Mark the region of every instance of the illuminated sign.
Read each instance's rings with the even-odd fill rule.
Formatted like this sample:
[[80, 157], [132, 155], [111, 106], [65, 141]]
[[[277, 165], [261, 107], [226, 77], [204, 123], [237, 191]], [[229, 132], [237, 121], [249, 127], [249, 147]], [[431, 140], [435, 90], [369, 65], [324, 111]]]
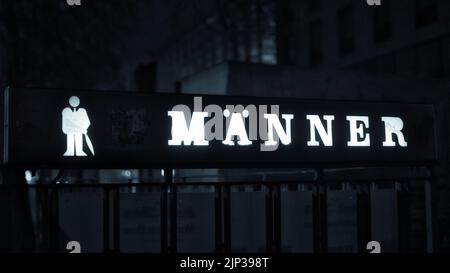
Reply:
[[150, 168], [171, 167], [175, 168], [230, 167], [297, 167], [321, 163], [330, 164], [369, 164], [383, 162], [420, 162], [436, 160], [433, 105], [424, 104], [380, 103], [343, 101], [311, 100], [226, 96], [199, 96], [176, 94], [148, 94], [125, 92], [111, 92], [26, 89], [11, 89], [2, 94], [5, 100], [4, 123], [4, 150], [3, 163], [21, 166], [38, 167], [136, 168]]

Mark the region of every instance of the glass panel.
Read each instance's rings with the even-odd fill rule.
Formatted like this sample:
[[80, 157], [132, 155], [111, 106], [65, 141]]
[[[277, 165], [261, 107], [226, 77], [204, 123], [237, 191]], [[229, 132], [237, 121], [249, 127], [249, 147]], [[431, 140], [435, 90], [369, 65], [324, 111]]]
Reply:
[[328, 245], [328, 251], [331, 253], [340, 253], [357, 252], [357, 227], [356, 192], [352, 189], [347, 189], [345, 190], [342, 189], [338, 190], [328, 190], [327, 195], [327, 201]]
[[215, 248], [215, 205], [214, 201], [215, 195], [213, 187], [195, 186], [180, 186], [177, 195], [177, 244], [178, 252], [214, 252]]
[[313, 196], [312, 191], [305, 189], [303, 185], [291, 185], [282, 187], [281, 192], [281, 229], [282, 251], [285, 252], [301, 253], [308, 252], [313, 252], [313, 212], [312, 208]]
[[415, 180], [413, 181], [409, 181], [410, 205], [410, 222], [411, 232], [409, 240], [409, 248], [412, 253], [425, 252], [427, 246], [427, 242], [426, 233], [427, 235], [426, 210], [425, 185], [427, 182], [423, 180]]
[[135, 193], [125, 192], [120, 193], [120, 246], [121, 252], [127, 253], [160, 252], [161, 246], [161, 213], [160, 206], [161, 198], [161, 193], [159, 188], [152, 188], [152, 192], [139, 192]]
[[[12, 220], [10, 220], [12, 209], [11, 211], [12, 204], [11, 200], [12, 196], [11, 192], [0, 186], [0, 218], [9, 222]], [[11, 246], [11, 224], [7, 223], [7, 224], [4, 223], [0, 225], [0, 252], [5, 252], [10, 250]]]
[[372, 234], [371, 239], [377, 241], [381, 244], [381, 253], [390, 252], [398, 252], [398, 222], [397, 191], [394, 189], [381, 189], [373, 188], [371, 192], [371, 226]]
[[240, 187], [232, 187], [230, 200], [231, 204], [231, 252], [266, 252], [266, 230], [265, 207], [265, 188], [261, 188], [261, 190], [255, 189], [251, 186]]

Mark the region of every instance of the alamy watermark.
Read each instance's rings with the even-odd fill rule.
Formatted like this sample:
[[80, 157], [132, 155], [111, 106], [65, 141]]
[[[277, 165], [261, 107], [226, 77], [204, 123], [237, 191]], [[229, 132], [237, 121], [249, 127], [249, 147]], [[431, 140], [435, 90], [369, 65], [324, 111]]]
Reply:
[[375, 6], [373, 5], [380, 6], [381, 4], [381, 0], [366, 0], [367, 4], [371, 6]]
[[66, 0], [66, 3], [70, 6], [81, 6], [81, 0]]
[[259, 139], [261, 140], [260, 151], [273, 151], [277, 149], [280, 142], [284, 145], [289, 145], [291, 142], [291, 122], [294, 118], [294, 114], [282, 114], [280, 120], [279, 109], [279, 105], [270, 105], [270, 110], [268, 105], [261, 105], [257, 106], [252, 104], [246, 106], [240, 105], [226, 105], [225, 109], [218, 105], [214, 104], [207, 105], [203, 108], [202, 97], [194, 97], [194, 107], [193, 112], [188, 105], [182, 104], [176, 105], [168, 113], [172, 120], [172, 127], [171, 131], [172, 137], [167, 143], [171, 146], [179, 146], [183, 145], [206, 146], [213, 140], [220, 140], [224, 145], [235, 146], [233, 145], [245, 146], [252, 145], [252, 142]]

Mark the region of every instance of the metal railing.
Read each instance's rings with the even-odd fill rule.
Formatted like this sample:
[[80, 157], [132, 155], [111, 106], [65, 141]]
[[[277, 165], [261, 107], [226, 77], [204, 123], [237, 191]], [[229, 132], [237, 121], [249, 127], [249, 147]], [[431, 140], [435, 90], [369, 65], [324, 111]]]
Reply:
[[[93, 189], [101, 193], [102, 203], [101, 207], [102, 215], [103, 252], [122, 252], [121, 241], [123, 220], [121, 216], [121, 192], [134, 193], [150, 191], [157, 193], [159, 206], [159, 236], [160, 240], [159, 253], [179, 253], [178, 243], [179, 227], [178, 194], [187, 189], [192, 192], [201, 192], [198, 187], [207, 187], [209, 193], [214, 196], [212, 204], [214, 215], [210, 220], [214, 229], [214, 252], [225, 253], [236, 251], [232, 245], [232, 224], [232, 199], [236, 192], [260, 192], [264, 197], [264, 231], [265, 235], [263, 252], [276, 253], [284, 252], [282, 243], [283, 231], [282, 206], [283, 191], [308, 191], [312, 197], [311, 205], [313, 246], [312, 251], [318, 253], [328, 253], [328, 193], [335, 187], [345, 190], [351, 189], [356, 199], [356, 239], [358, 252], [367, 252], [366, 244], [373, 239], [371, 235], [371, 192], [375, 186], [383, 183], [391, 184], [397, 195], [398, 221], [398, 252], [417, 251], [411, 248], [411, 201], [410, 184], [416, 180], [426, 186], [434, 180], [431, 173], [424, 172], [420, 175], [395, 176], [391, 179], [357, 177], [352, 179], [327, 175], [327, 170], [314, 168], [312, 179], [302, 181], [273, 179], [282, 174], [278, 172], [255, 172], [262, 178], [258, 180], [239, 180], [212, 182], [182, 182], [200, 177], [205, 178], [214, 176], [191, 176], [187, 179], [174, 179], [172, 169], [166, 169], [163, 182], [91, 184], [74, 184], [58, 183], [25, 185], [26, 191], [34, 191], [39, 198], [35, 205], [34, 209], [40, 208], [48, 222], [40, 229], [48, 244], [40, 250], [46, 252], [66, 252], [64, 247], [67, 242], [62, 241], [60, 222], [60, 195], [67, 190], [82, 190]], [[425, 203], [426, 213], [423, 217], [427, 227], [423, 235], [426, 240], [424, 248], [419, 251], [432, 251], [432, 243], [431, 218], [431, 204]], [[4, 184], [0, 186], [0, 191], [15, 191], [18, 185]], [[282, 173], [292, 176], [306, 172], [302, 170]], [[224, 176], [228, 178], [243, 177], [242, 174]]]

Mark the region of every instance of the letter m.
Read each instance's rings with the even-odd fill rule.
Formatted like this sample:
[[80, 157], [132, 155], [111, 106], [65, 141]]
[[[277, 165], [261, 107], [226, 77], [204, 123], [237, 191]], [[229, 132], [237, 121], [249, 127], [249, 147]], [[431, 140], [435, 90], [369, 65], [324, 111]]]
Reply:
[[168, 145], [174, 146], [189, 145], [202, 146], [206, 146], [210, 144], [205, 138], [205, 130], [204, 119], [208, 116], [208, 112], [193, 112], [192, 118], [188, 125], [186, 121], [186, 117], [184, 111], [168, 111], [168, 115], [172, 118], [172, 127], [171, 131], [172, 135], [172, 139], [168, 141]]

